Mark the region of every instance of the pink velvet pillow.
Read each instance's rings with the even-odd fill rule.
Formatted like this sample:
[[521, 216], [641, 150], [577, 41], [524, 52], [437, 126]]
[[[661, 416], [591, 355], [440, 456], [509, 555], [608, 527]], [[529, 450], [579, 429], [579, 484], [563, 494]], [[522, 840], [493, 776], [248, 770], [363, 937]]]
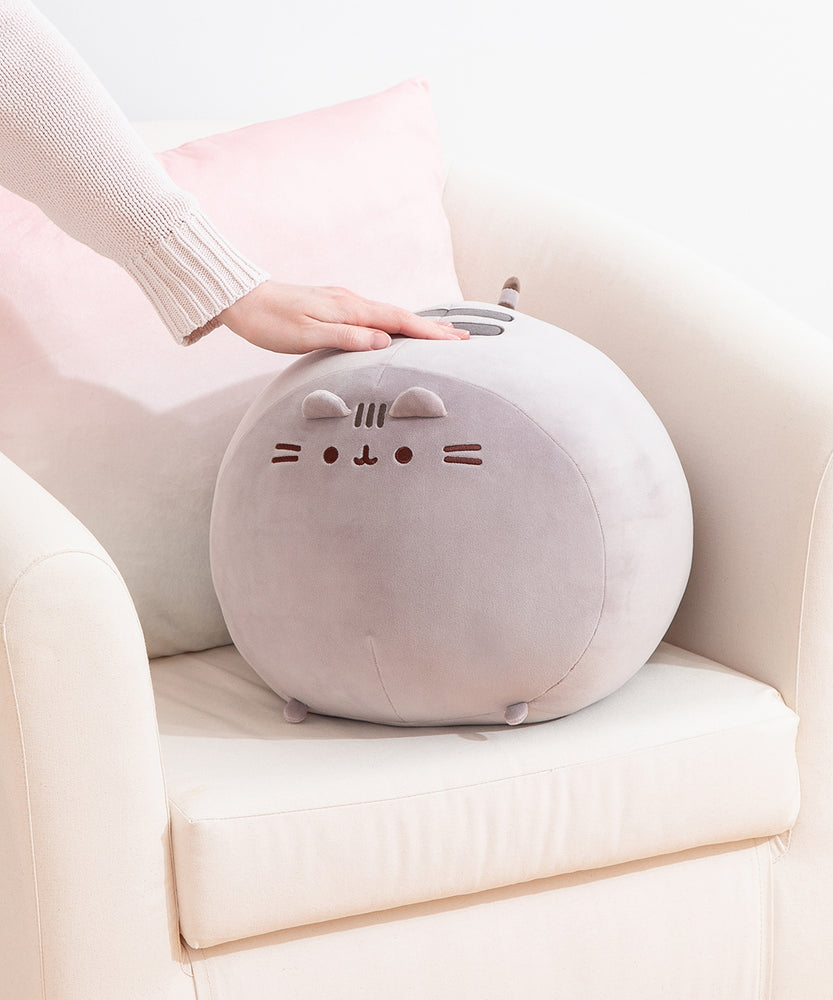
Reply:
[[[256, 392], [292, 359], [260, 351], [221, 328], [190, 349], [176, 346], [137, 286], [119, 267], [66, 236], [32, 205], [0, 187], [0, 449], [44, 485], [92, 530], [115, 559], [136, 601], [151, 656], [203, 648], [229, 641], [211, 582], [208, 558], [209, 511], [217, 468], [234, 429]], [[333, 107], [192, 142], [160, 156], [165, 167], [180, 185], [196, 194], [207, 214], [238, 248], [280, 281], [343, 285], [365, 295], [414, 308], [461, 297], [453, 266], [450, 235], [441, 205], [442, 169], [437, 129], [426, 84], [413, 80], [380, 94]]]

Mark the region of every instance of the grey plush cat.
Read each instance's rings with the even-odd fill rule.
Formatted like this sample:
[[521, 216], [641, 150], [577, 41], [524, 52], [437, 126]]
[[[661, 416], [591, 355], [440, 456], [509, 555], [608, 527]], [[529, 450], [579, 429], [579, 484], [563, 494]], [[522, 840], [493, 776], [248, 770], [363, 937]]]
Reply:
[[253, 404], [229, 447], [219, 474], [212, 517], [211, 552], [215, 583], [232, 637], [249, 664], [287, 701], [286, 717], [297, 722], [309, 711], [397, 725], [516, 723], [554, 718], [585, 706], [622, 685], [649, 657], [670, 623], [688, 579], [692, 542], [691, 508], [685, 478], [671, 441], [653, 410], [624, 374], [604, 355], [564, 331], [502, 306], [471, 302], [429, 309], [472, 331], [468, 342], [397, 340], [387, 351], [353, 355], [330, 351], [303, 358], [277, 377]]

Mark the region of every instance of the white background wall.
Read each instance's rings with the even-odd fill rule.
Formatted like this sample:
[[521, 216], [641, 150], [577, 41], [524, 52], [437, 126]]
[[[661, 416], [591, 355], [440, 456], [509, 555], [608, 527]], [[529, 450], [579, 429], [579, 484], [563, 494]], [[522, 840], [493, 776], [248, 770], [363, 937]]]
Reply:
[[486, 155], [499, 167], [550, 184], [663, 232], [758, 287], [800, 317], [833, 336], [833, 194], [833, 9], [823, 0], [502, 0], [424, 0], [402, 4], [384, 0], [153, 0], [127, 4], [105, 0], [35, 0], [86, 57], [130, 117], [251, 120], [286, 115], [379, 90], [415, 74], [431, 80], [447, 157]]

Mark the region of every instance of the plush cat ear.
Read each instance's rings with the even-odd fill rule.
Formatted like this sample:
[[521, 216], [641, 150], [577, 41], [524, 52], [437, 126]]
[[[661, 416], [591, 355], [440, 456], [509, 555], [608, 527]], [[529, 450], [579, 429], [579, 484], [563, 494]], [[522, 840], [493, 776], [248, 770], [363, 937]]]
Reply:
[[326, 390], [317, 390], [306, 396], [302, 404], [302, 413], [305, 418], [310, 419], [345, 417], [349, 415], [351, 411], [342, 398], [335, 394]]
[[447, 415], [447, 411], [441, 398], [435, 393], [423, 387], [412, 387], [399, 394], [388, 412], [388, 416], [392, 418], [421, 417], [443, 417]]

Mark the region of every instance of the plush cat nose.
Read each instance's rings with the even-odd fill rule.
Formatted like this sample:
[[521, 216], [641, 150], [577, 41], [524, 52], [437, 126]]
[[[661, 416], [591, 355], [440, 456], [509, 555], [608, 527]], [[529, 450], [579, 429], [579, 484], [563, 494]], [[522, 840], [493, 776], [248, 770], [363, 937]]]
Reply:
[[371, 457], [369, 451], [369, 446], [365, 443], [362, 453], [360, 457], [354, 457], [353, 461], [357, 465], [373, 465], [378, 461], [378, 457]]

